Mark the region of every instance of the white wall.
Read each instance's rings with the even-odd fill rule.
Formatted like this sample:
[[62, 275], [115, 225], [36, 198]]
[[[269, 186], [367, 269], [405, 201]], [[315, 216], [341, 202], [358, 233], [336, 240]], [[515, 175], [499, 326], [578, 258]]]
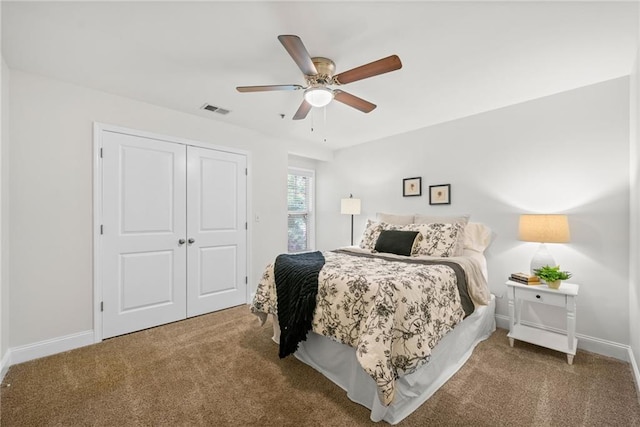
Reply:
[[9, 345], [14, 348], [92, 329], [92, 125], [94, 121], [251, 151], [250, 181], [252, 214], [260, 214], [261, 223], [250, 222], [251, 247], [250, 284], [255, 286], [265, 266], [277, 254], [286, 251], [286, 179], [289, 143], [271, 138], [214, 120], [194, 116], [13, 70], [11, 74], [10, 124], [11, 150], [10, 213], [11, 293], [10, 334]]
[[[568, 213], [572, 235], [571, 244], [548, 246], [561, 267], [574, 273], [573, 281], [582, 285], [578, 300], [577, 333], [624, 344], [629, 344], [628, 308], [629, 256], [629, 78], [618, 79], [415, 131], [338, 151], [331, 162], [320, 162], [318, 170], [318, 231], [318, 249], [328, 249], [349, 243], [349, 221], [339, 214], [339, 199], [351, 193], [362, 199], [362, 213], [355, 222], [356, 235], [362, 232], [367, 218], [373, 218], [376, 212], [447, 214], [470, 213], [473, 220], [488, 224], [494, 230], [494, 240], [487, 252], [491, 291], [500, 297], [505, 293], [504, 283], [510, 272], [527, 270], [537, 244], [517, 241], [518, 215], [522, 213]], [[427, 186], [447, 183], [452, 185], [452, 204], [448, 206], [429, 206]], [[422, 176], [423, 196], [402, 198], [402, 178]], [[565, 319], [555, 310], [542, 312], [553, 326], [563, 327]], [[498, 315], [508, 316], [506, 297], [497, 302]]]
[[[2, 279], [3, 272], [2, 263], [3, 256], [2, 245], [3, 238], [2, 221], [3, 216], [2, 213], [4, 205], [2, 203], [2, 185], [4, 181], [2, 178], [2, 149], [5, 140], [4, 135], [6, 128], [5, 115], [7, 110], [4, 108], [5, 98], [9, 96], [5, 89], [5, 81], [7, 77], [5, 74], [6, 68], [4, 57], [0, 54], [0, 381], [2, 381], [4, 368], [3, 359], [5, 354], [3, 337], [5, 337], [4, 330], [5, 324], [4, 317], [7, 311], [3, 308], [5, 283]], [[1, 19], [1, 4], [0, 6], [0, 21]], [[0, 38], [0, 47], [1, 45], [1, 36]]]
[[[630, 148], [631, 190], [630, 195], [631, 199], [630, 222], [630, 273], [629, 306], [630, 342], [635, 365], [636, 384], [640, 392], [640, 373], [638, 369], [640, 365], [640, 120], [638, 116], [640, 112], [640, 46], [636, 51], [635, 65], [631, 77], [630, 93], [631, 99]], [[640, 45], [640, 26], [638, 38]]]
[[[8, 77], [7, 69], [2, 52], [0, 47], [0, 382], [4, 376], [5, 369], [4, 366], [4, 357], [6, 353], [4, 341], [8, 335], [4, 332], [6, 327], [5, 316], [8, 315], [8, 310], [5, 310], [4, 305], [6, 299], [4, 295], [6, 282], [3, 279], [4, 270], [2, 261], [5, 254], [2, 250], [2, 244], [4, 235], [2, 226], [3, 212], [4, 208], [2, 186], [4, 182], [2, 175], [3, 170], [1, 166], [4, 158], [2, 154], [2, 149], [5, 145], [5, 139], [6, 125], [5, 116], [8, 110], [4, 108], [5, 98], [8, 99], [8, 91], [5, 90], [5, 82]], [[2, 16], [2, 5], [0, 2], [0, 23]], [[0, 46], [2, 45], [2, 38], [0, 33]]]
[[307, 158], [290, 154], [288, 158], [289, 166], [291, 167], [295, 167], [313, 170], [317, 169], [318, 161], [312, 158]]
[[6, 369], [5, 363], [9, 347], [9, 283], [8, 273], [9, 269], [8, 234], [9, 227], [8, 202], [8, 184], [9, 158], [8, 154], [9, 140], [9, 81], [10, 75], [9, 70], [3, 58], [1, 58], [0, 85], [0, 110], [0, 189], [0, 380], [3, 376], [3, 373]]

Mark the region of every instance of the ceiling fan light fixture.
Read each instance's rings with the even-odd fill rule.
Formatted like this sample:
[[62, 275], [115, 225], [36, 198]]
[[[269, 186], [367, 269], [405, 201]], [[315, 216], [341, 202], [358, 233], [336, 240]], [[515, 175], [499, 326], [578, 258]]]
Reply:
[[323, 107], [329, 104], [334, 97], [333, 91], [325, 87], [312, 87], [305, 90], [304, 94], [304, 98], [308, 103], [314, 107]]

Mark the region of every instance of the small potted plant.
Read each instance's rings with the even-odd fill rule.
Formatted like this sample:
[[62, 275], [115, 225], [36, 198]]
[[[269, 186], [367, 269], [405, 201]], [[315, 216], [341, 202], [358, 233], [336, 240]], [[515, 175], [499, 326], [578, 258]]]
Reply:
[[569, 279], [572, 275], [572, 273], [565, 271], [561, 271], [559, 266], [552, 267], [550, 266], [544, 266], [533, 271], [538, 277], [546, 282], [548, 287], [552, 289], [557, 289], [560, 287], [561, 281]]

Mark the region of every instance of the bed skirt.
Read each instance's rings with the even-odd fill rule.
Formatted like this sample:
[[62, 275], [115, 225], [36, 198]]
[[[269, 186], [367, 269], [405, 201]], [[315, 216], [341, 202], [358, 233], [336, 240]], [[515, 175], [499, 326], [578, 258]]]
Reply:
[[351, 400], [371, 409], [371, 420], [375, 422], [383, 420], [391, 424], [397, 424], [413, 412], [462, 367], [471, 355], [473, 350], [478, 343], [488, 338], [495, 330], [495, 298], [492, 294], [490, 304], [478, 308], [452, 331], [445, 336], [433, 350], [430, 362], [413, 373], [397, 379], [397, 389], [393, 403], [387, 407], [383, 406], [378, 399], [375, 381], [359, 366], [354, 349], [312, 332], [309, 333], [306, 341], [301, 342], [295, 355], [298, 359], [316, 369], [337, 385], [344, 389]]

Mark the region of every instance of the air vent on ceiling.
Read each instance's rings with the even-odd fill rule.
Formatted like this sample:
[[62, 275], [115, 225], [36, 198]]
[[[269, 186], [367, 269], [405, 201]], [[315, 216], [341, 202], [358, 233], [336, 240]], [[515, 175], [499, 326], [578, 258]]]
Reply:
[[208, 104], [204, 104], [201, 108], [207, 110], [220, 114], [225, 115], [229, 113], [230, 111], [223, 108]]

